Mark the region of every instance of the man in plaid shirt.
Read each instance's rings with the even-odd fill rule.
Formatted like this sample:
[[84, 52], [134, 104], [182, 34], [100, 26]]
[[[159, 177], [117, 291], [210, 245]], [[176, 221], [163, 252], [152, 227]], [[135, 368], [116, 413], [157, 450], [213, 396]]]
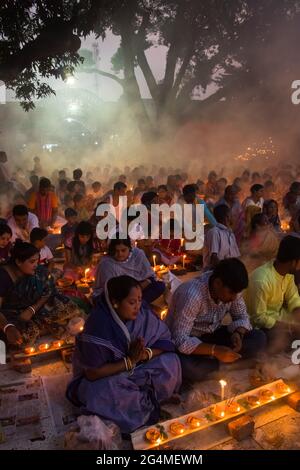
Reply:
[[[244, 300], [241, 293], [248, 285], [248, 275], [245, 267], [242, 262], [235, 258], [231, 258], [222, 261], [211, 271], [205, 273], [199, 277], [181, 285], [175, 292], [173, 296], [167, 319], [167, 323], [170, 329], [181, 360], [183, 377], [192, 380], [201, 380], [209, 373], [219, 368], [219, 362], [231, 363], [241, 358], [254, 357], [266, 347], [266, 336], [261, 330], [252, 329]], [[221, 324], [227, 312], [231, 317], [232, 321], [227, 327]]]

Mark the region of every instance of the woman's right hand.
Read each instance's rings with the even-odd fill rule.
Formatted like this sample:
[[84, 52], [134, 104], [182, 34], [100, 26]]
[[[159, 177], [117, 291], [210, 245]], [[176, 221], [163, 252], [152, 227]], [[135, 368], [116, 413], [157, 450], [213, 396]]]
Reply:
[[22, 337], [19, 331], [16, 327], [11, 325], [6, 330], [6, 337], [8, 341], [8, 343], [15, 345], [20, 345], [24, 342], [23, 341]]
[[231, 363], [236, 361], [241, 358], [241, 355], [234, 351], [230, 348], [225, 346], [216, 346], [214, 352], [214, 357], [216, 357], [220, 362], [227, 363]]
[[128, 355], [132, 362], [135, 364], [143, 360], [144, 352], [144, 339], [142, 338], [137, 338], [136, 340], [132, 341], [129, 347]]

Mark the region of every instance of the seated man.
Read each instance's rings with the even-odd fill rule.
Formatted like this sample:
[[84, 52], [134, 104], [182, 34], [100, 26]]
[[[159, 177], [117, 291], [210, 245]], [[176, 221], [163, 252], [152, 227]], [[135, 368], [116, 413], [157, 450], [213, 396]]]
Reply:
[[280, 244], [276, 259], [270, 261], [259, 267], [250, 274], [249, 286], [245, 294], [245, 299], [250, 316], [254, 326], [263, 329], [267, 336], [269, 347], [269, 351], [273, 353], [278, 352], [290, 346], [293, 339], [300, 338], [300, 298], [298, 290], [296, 286], [294, 276], [296, 271], [300, 269], [300, 238], [290, 235], [284, 238]]
[[[248, 286], [248, 277], [247, 272], [242, 262], [235, 258], [220, 261], [213, 271], [208, 272], [178, 287], [173, 296], [167, 321], [180, 356], [182, 368], [183, 378], [197, 381], [201, 380], [209, 373], [218, 369], [220, 362], [233, 362], [240, 358], [247, 358], [254, 357], [265, 348], [266, 340], [264, 333], [258, 330], [252, 330], [245, 303], [240, 293]], [[233, 321], [227, 327], [222, 325], [222, 321], [228, 311]]]
[[29, 211], [25, 205], [17, 205], [13, 207], [12, 216], [8, 220], [7, 224], [11, 228], [12, 232], [12, 237], [11, 242], [14, 243], [17, 238], [23, 241], [29, 242], [30, 238], [30, 233], [32, 229], [39, 226], [39, 222], [37, 216]]
[[213, 268], [220, 261], [227, 258], [238, 257], [241, 255], [233, 232], [230, 228], [230, 208], [226, 205], [220, 205], [214, 208], [214, 215], [217, 222], [217, 225], [211, 228], [205, 235], [203, 254], [203, 264], [204, 268]]

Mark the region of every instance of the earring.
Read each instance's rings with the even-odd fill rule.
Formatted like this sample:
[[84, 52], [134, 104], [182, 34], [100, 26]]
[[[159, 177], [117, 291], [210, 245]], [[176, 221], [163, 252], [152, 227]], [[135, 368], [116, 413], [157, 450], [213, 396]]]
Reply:
[[116, 304], [113, 304], [113, 306], [115, 309], [118, 308], [118, 304], [114, 303]]

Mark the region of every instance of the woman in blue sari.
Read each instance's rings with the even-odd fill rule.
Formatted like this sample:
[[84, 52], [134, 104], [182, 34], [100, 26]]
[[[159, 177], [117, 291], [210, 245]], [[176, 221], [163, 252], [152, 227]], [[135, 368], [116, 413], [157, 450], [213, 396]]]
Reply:
[[143, 295], [143, 299], [150, 304], [163, 295], [166, 286], [163, 281], [158, 280], [143, 250], [131, 246], [131, 241], [129, 237], [125, 237], [118, 233], [115, 239], [109, 239], [108, 254], [101, 259], [97, 269], [94, 293], [95, 297], [102, 292], [107, 281], [114, 277], [125, 275], [130, 276], [139, 281]]
[[123, 433], [129, 433], [144, 425], [153, 424], [159, 420], [159, 403], [171, 397], [181, 384], [181, 369], [179, 360], [167, 326], [153, 314], [148, 305], [142, 301], [142, 292], [139, 282], [129, 276], [119, 276], [108, 281], [103, 294], [98, 299], [94, 310], [87, 320], [84, 330], [77, 338], [73, 366], [74, 378], [67, 389], [67, 396], [72, 403], [81, 407], [82, 412], [96, 415], [116, 423]]

